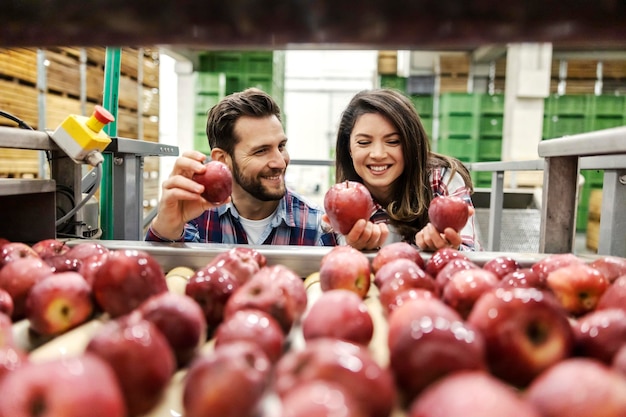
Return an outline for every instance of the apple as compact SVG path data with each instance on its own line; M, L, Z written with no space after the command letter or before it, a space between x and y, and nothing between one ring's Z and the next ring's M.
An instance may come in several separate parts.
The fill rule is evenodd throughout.
M411 402L429 385L448 374L465 370L477 370L486 369L485 356L485 344L482 334L460 319L449 319L443 315L420 312L416 309L408 309L409 306L422 303L419 301L414 301L398 309L391 314L388 321L389 328L388 343L390 367L392 371L398 388L403 395L403 402L407 405Z
M12 322L10 316L0 312L0 347L9 346L14 345L14 339L12 327Z
M13 300L11 296L7 291L2 288L0 288L0 313L3 313L9 316L11 316L13 312L14 308L14 305Z
M241 246L237 246L217 255L207 266L215 265L215 266L228 269L242 284L249 280L260 268L266 265L266 259L264 255L254 249Z
M0 287L9 293L13 301L14 307L11 318L16 321L25 317L26 311L26 301L28 293L34 284L52 274L55 271L46 262L37 255L13 260L0 269Z
M423 317L443 318L451 322L462 321L462 318L458 312L446 304L441 300L437 298L422 298L418 297L415 299L408 299L402 304L397 306L388 317L388 326L393 316L400 316L393 320L398 323L406 323L421 319ZM401 326L388 327L388 344L396 344L395 340L398 332L404 332Z
M580 315L595 309L601 297L610 284L607 278L598 270L584 263L577 263L559 268L551 272L547 275L546 282L547 287L554 293L561 304L571 315Z
M592 311L584 315L577 320L573 326L575 341L575 352L580 355L597 359L607 364L611 364L616 353L622 344L626 343L626 313L623 309L614 308L608 309Z
M533 288L497 288L483 294L476 302L466 321L484 335L487 354L487 360L490 371L497 377L516 386L525 386L547 368L570 356L573 346L573 332L566 313L552 294Z
M617 371L626 377L626 344L622 344L617 351L614 356L610 366Z
M475 417L501 417L505 416L526 417L543 417L514 390L507 384L484 371L478 370L476 371L463 371L448 375L428 387L411 405L406 417L437 417L452 416Z
M598 301L596 306L596 310L599 310L613 308L620 308L626 310L626 275L616 278L607 288Z
M482 265L482 269L487 270L494 273L498 278L500 280L509 273L519 270L521 266L517 260L509 256L501 255L491 259Z
M472 269L481 269L478 265L468 259L458 258L453 258L442 267L439 271L435 277L435 279L438 289L441 293L443 291L453 275L459 271L463 270Z
M183 381L182 403L185 417L200 417L213 416L228 417L253 416L260 406L260 402L268 384L272 367L271 363L263 351L255 344L244 341L238 341L216 348L212 352L204 354L195 359L190 365Z
M517 270L510 272L503 276L498 285L498 286L503 288L522 287L526 288L531 287L539 289L545 289L545 282L541 280L539 275L531 268L521 268Z
M401 258L406 258L415 262L421 269L425 269L425 262L419 250L414 246L406 242L392 242L392 243L382 246L373 258L371 263L372 271L375 275L381 267L389 261Z
M29 357L27 352L18 347L9 345L4 345L4 347L0 341L0 381L8 373L13 371L19 368L25 364L29 362Z
M459 312L464 319L468 317L477 299L484 293L496 287L499 282L498 276L491 271L479 268L460 270L453 274L444 289L441 297L444 302Z
M241 285L238 279L230 272L227 269L214 266L199 268L189 279L185 287L185 294L190 297L199 304L203 312L207 325L207 336L211 336L217 327L223 320L225 306L228 300L235 291Z
M602 256L602 257L591 262L590 266L600 271L611 283L615 281L618 277L626 275L626 258L623 258L615 256Z
M279 323L269 313L256 309L243 309L237 311L222 322L216 330L214 339L216 347L239 341L246 341L257 344L260 349L264 352L271 363L276 363L283 353L286 337Z
M51 266L52 266L55 272L78 271L81 265L81 261L77 259L69 258L64 254L54 256L43 259Z
M351 290L336 289L323 292L317 299L305 315L302 322L302 331L305 341L323 337L340 339L363 345L368 345L373 337L374 323L367 306L362 298Z
M462 198L455 196L435 196L430 203L428 210L428 215L431 223L438 231L442 232L447 228L451 228L458 232L465 226L470 214L469 205Z
M64 254L69 251L70 247L66 245L66 243L60 240L54 238L50 238L39 241L32 245L32 249L43 259L45 259Z
M144 414L152 409L160 400L176 368L175 358L172 350L166 338L153 323L142 318L139 312L105 322L91 338L86 347L85 352L96 355L105 361L112 368L121 389L130 416L136 416ZM90 384L98 386L91 380Z
M73 259L81 261L93 255L110 252L110 250L102 244L98 242L92 241L85 241L77 244L71 247L64 255L69 259Z
M322 258L319 272L320 286L323 292L333 289L345 289L350 290L358 294L361 298L365 298L370 288L372 279L370 262L366 255L360 251L350 246L335 246L327 253Z
M436 278L441 269L450 261L453 259L463 259L467 261L471 260L462 252L456 249L444 247L437 250L432 254L425 267L425 271L431 276Z
M91 317L93 310L93 303L91 293L91 288L81 275L75 272L68 271L53 274L33 285L26 299L26 313L31 329L41 335L51 336L63 333L85 322Z
M11 241L5 238L0 237L0 251L4 245L8 243L11 243Z
M207 326L203 310L195 300L188 296L171 292L163 292L150 297L140 304L136 309L144 319L153 323L161 332L167 340L174 353L178 367L187 365L207 338Z
M599 416L606 417L622 417L626 415L626 377L598 361L590 358L569 358L558 363L545 371L536 378L524 393L525 400L536 409L541 416L556 416L579 417Z
M430 291L434 294L439 294L435 280L418 267L414 262L407 259L399 259L388 263L382 267L376 275L378 279L382 283L379 287L379 298L382 305L386 306L390 305L397 296L406 290L418 288Z
M0 380L0 416L25 417L41 416L58 417L126 417L126 409L119 385L110 367L104 361L93 355L85 354L74 357L65 357L53 359L42 363L26 363L14 370L5 374Z
M346 181L332 185L325 194L323 204L331 226L337 232L344 235L348 234L359 219L369 220L375 210L375 206L371 195L366 186L359 182L346 180Z
M227 165L219 161L213 160L205 164L205 170L201 173L194 174L192 179L203 186L202 197L207 201L214 204L220 204L225 202L232 192L232 174Z
M360 417L368 417L368 413L361 409L359 405L347 389L338 384L331 381L321 380L312 380L301 384L295 388L291 390L280 401L281 417L321 417L325 416Z
M161 267L154 257L145 251L128 249L111 251L104 262L96 272L93 280L92 289L97 304L112 317L117 317L127 314L148 298L153 295L168 291L164 273Z
M406 303L411 302L412 300L437 299L438 297L431 291L420 288L412 288L401 291L398 295L392 296L387 304L382 304L383 312L387 317L398 308Z
M389 417L396 401L397 394L392 375L389 369L378 364L367 347L337 339L327 338L319 338L308 341L301 350L290 350L284 354L274 367L273 390L283 399L288 392L302 384L317 380L328 381L341 385L355 400L361 409L367 410L369 417Z
M77 272L83 277L90 287L92 288L96 273L106 260L109 252L101 252L103 253L98 253L88 256L81 261Z
M24 243L20 242L11 242L4 244L0 250L0 270L6 265L18 259L25 258L34 258L41 259L38 253L30 246Z
M226 303L224 310L224 318L228 318L239 310L251 308L255 308L268 313L276 319L285 334L289 333L294 324L299 321L306 309L307 303L306 290L302 279L288 268L279 264L266 266L250 278L250 280L236 289Z
M537 273L542 281L546 280L549 273L559 268L573 264L579 264L585 262L572 253L562 253L560 254L550 254L531 265L531 269Z

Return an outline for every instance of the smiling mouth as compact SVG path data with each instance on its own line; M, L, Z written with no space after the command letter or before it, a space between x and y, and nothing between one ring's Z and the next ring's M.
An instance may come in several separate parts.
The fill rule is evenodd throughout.
M389 169L390 167L390 165L369 165L368 167L371 171L376 172L383 172Z

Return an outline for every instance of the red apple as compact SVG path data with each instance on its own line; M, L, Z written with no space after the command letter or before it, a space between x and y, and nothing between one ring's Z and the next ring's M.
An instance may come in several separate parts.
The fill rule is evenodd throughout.
M455 196L435 196L431 202L428 209L428 214L430 221L437 230L442 232L447 228L451 228L459 232L466 224L469 217L469 205L462 198Z
M191 297L171 292L163 292L150 297L137 307L137 311L141 314L143 318L153 323L161 332L167 340L174 353L178 367L187 365L207 338L207 324L201 307Z
M501 417L505 416L526 417L543 417L527 403L508 385L486 372L482 371L463 371L446 376L429 387L414 401L409 410L408 417L445 417L449 416L478 417Z
M266 260L264 255L254 249L241 246L236 246L229 250L219 254L206 266L215 266L228 269L242 284L248 280L266 264Z
M213 160L206 163L204 173L194 174L192 178L194 181L204 186L202 197L209 202L215 204L220 204L226 201L226 199L232 194L232 174L227 165L219 161Z
M626 275L626 258L623 258L615 256L604 256L598 259L597 259L590 263L590 266L594 268L599 270L611 283L615 281L618 277Z
M269 313L256 309L244 309L237 311L222 322L218 327L215 333L215 347L220 346L235 342L246 341L256 344L265 353L267 357L272 363L276 363L283 353L286 337L279 323Z
M288 392L301 384L317 380L328 381L341 385L355 400L361 409L367 410L369 417L388 417L395 403L397 395L392 376L389 370L376 362L371 352L366 347L337 339L319 338L307 342L303 349L297 350L291 350L285 353L275 366L273 387L276 393L283 399Z
M614 356L611 364L611 368L614 369L626 377L626 344L622 344L617 351Z
M281 400L281 412L280 417L330 417L334 416L351 417L368 417L369 414L361 409L359 405L350 393L340 385L331 381L319 380L313 380L301 384L287 393Z
M580 315L595 309L600 298L609 286L609 282L603 274L598 270L584 263L579 263L566 266L556 269L547 275L546 282L547 287L554 293L561 304L571 315Z
M91 317L93 310L93 304L90 287L81 275L75 272L63 272L50 275L45 279L34 284L29 292L26 302L26 315L29 321L30 328L39 334L49 336L61 334L85 322Z
M198 269L190 278L185 287L185 294L190 297L198 303L203 311L207 326L207 330L208 336L211 336L217 327L223 321L225 306L228 300L235 291L241 285L237 278L225 268L219 268L215 266Z
M335 246L327 253L322 257L319 273L321 291L327 291L333 289L346 289L354 292L364 299L367 294L371 284L371 271L370 262L366 255L360 251L350 246Z
M66 245L66 243L60 240L54 238L50 238L39 241L32 245L32 249L35 250L42 259L45 259L64 254L69 251L70 247Z
M478 265L471 261L467 259L459 258L453 258L444 265L439 271L435 277L435 280L439 291L442 292L443 291L453 275L462 270L473 269L481 269Z
M407 405L432 383L448 374L465 370L473 370L486 369L485 356L485 345L482 334L461 320L449 319L442 314L426 313L410 306L419 305L422 301L414 301L399 308L390 315L388 322L389 327L388 342L390 366L398 388L403 393L403 400Z
M14 346L14 339L12 327L12 322L10 316L0 312L0 347L9 346Z
M488 270L477 268L472 269L466 269L458 271L451 276L450 280L445 287L442 294L442 300L456 310L465 319L468 317L477 299L484 293L496 287L499 282L497 275Z
M386 304L382 304L383 311L386 316L388 316L398 308L403 305L412 301L413 300L436 299L438 298L433 292L420 288L410 288L402 291L394 297L391 297L390 301Z
M92 337L84 350L101 358L113 369L121 388L128 411L129 416L139 416L151 410L160 400L175 370L175 356L165 337L154 324L142 318L139 313L128 315L106 322ZM90 384L98 386L91 380Z
M0 313L3 313L9 316L11 316L13 312L14 309L14 305L13 300L10 294L5 290L1 288L0 289Z
M25 417L41 416L58 417L126 417L126 410L118 382L110 367L98 357L88 354L75 357L64 357L41 363L27 363L8 373L0 380L0 416Z
M521 266L518 261L513 258L509 256L502 255L491 259L485 263L481 268L494 273L498 278L500 280L509 273L519 270Z
M596 310L615 308L620 308L626 310L626 275L617 278L607 288L598 301L596 306Z
M619 417L626 416L626 377L598 361L588 358L569 358L558 363L545 371L536 378L524 393L525 399L543 416L590 417L588 416Z
M423 268L418 265L414 260L401 257L396 259L390 260L380 267L374 275L374 283L380 290L384 283L399 275L406 275L408 274L413 275L418 274L425 277L428 277L430 281L426 286L426 287L435 291L435 283L432 277L426 274Z
M406 242L394 242L389 244L382 246L378 251L372 260L371 265L373 274L376 274L381 267L388 262L400 258L406 258L415 262L421 269L425 269L425 262L421 255L421 252L414 246Z
M573 254L569 253L563 253L561 254L550 254L540 260L536 261L530 268L537 273L542 281L546 280L549 273L559 268L573 264L579 264L585 262Z
M363 345L368 345L372 339L374 328L373 320L363 299L352 291L340 289L324 291L307 312L302 321L302 330L305 341L323 337L340 339Z
M91 241L85 241L77 244L71 247L65 254L68 259L73 259L81 261L93 255L110 252L110 250L99 242Z
M5 265L0 271L0 287L9 293L13 301L14 307L12 318L14 322L25 317L26 301L28 293L34 284L50 275L54 272L52 267L51 267L37 255L25 258L17 259Z
M503 288L522 287L526 288L531 287L541 289L545 289L545 281L541 280L538 274L530 268L522 268L504 275L498 285L498 286Z
M106 260L109 252L104 252L102 253L98 253L87 257L80 261L80 265L77 272L78 272L92 288L96 273L104 263Z
M468 318L467 322L483 334L486 346L488 366L494 375L516 386L525 386L544 370L566 358L571 354L573 345L573 332L565 312L554 297L550 293L532 288L513 288L509 289L497 288L483 294L476 302Z
M34 258L41 259L38 253L30 246L24 243L20 242L11 242L4 244L0 250L0 270L6 265L18 259L25 258Z
M11 243L11 241L5 238L0 237L0 251L4 245L8 243Z
M229 417L252 416L259 408L260 402L268 383L271 370L271 363L261 349L253 343L241 341L227 344L199 357L192 362L184 379L182 400L185 417L201 417L212 416Z
M112 317L117 317L127 314L148 298L153 295L168 291L164 273L156 259L148 253L140 250L116 250L109 253L105 261L95 274L92 289L95 298L99 306Z
M7 345L2 346L2 344L0 341L0 380L8 373L13 371L19 368L25 364L29 362L29 358L28 353L24 350L15 346Z
M427 274L413 262L407 259L399 259L388 263L382 267L376 275L378 279L382 283L379 287L379 297L380 301L383 306L389 306L401 293L410 289L424 289L438 295L439 293L435 280Z
M622 344L626 343L626 312L622 309L613 308L608 309L592 311L584 315L577 320L573 326L575 338L575 352L580 355L597 359L607 364L611 364L616 353Z
M432 254L430 258L426 264L425 271L431 276L436 278L441 269L450 261L453 259L458 259L458 258L470 261L470 259L462 252L456 249L444 247L437 250Z
M49 265L53 267L54 271L57 272L78 271L81 265L81 261L77 259L72 258L68 258L66 253L49 257L44 259Z
M242 309L255 308L267 312L277 320L285 334L289 333L293 325L300 319L306 308L307 303L306 292L302 278L289 269L278 264L264 267L247 282L239 287L228 300L224 308L224 317L228 318L237 311Z
M372 197L368 189L361 183L354 181L345 181L333 185L326 193L324 197L324 208L333 229L339 233L344 235L348 234L359 219L369 220L375 209Z

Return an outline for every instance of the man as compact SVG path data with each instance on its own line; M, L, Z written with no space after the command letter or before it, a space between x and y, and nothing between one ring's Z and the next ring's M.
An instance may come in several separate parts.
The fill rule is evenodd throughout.
M298 195L285 186L285 172L290 160L286 147L287 139L281 121L280 108L269 95L258 89L251 88L228 96L210 110L207 122L207 134L211 150L211 159L225 163L231 170L233 177L233 188L231 196L225 203L217 206L206 201L201 195L204 187L191 179L193 175L204 172L205 155L196 151L185 152L176 160L171 176L162 184L162 195L157 213L146 236L146 240L172 242L205 242L234 244L323 245L332 246L336 244L335 234L322 231L322 211L308 204Z

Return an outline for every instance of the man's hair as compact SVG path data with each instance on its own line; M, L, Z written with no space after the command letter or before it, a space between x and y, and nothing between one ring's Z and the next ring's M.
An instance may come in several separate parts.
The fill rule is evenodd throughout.
M272 116L276 116L280 122L281 118L281 111L279 106L270 95L259 89L255 88L249 88L243 91L233 93L225 97L209 111L206 128L206 132L211 149L218 148L224 150L227 154L232 155L236 144L240 140L235 135L234 128L236 121L243 116L247 116L259 118Z

